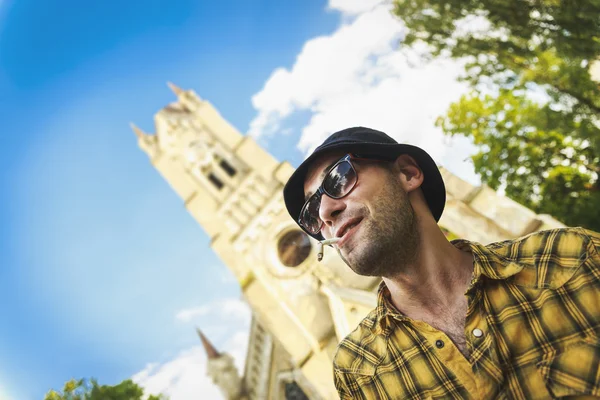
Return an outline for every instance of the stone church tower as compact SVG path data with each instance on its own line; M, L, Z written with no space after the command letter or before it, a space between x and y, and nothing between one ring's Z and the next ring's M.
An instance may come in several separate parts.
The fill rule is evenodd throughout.
M229 356L219 353L202 333L198 332L209 357L209 374L227 399L337 399L332 376L332 359L338 342L350 332L375 305L378 279L361 277L353 273L332 250L327 249L323 262L317 263L315 242L296 226L285 209L281 190L294 169L289 163L277 161L251 138L241 134L224 119L210 103L200 98L191 90L183 90L169 83L178 99L155 114L155 134L148 134L133 126L140 147L148 156L152 164L181 198L186 208L210 237L212 248L238 279L243 295L253 312L246 364L243 373L238 375ZM540 216L485 187L474 187L442 169L448 190L448 203L440 224L449 231L449 236L458 236L485 243L562 225L549 216Z
M243 396L242 392L243 390L241 378L235 366L233 357L226 353L222 353L218 352L206 336L202 332L201 330L197 329L197 332L207 355L208 364L207 368L209 377L212 379L213 383L221 389L223 396L226 400L232 400L241 399Z

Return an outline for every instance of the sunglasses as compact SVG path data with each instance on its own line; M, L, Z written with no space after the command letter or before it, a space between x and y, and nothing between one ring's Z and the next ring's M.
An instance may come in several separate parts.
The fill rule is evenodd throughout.
M393 161L382 157L370 156L361 156L353 154L347 154L335 163L326 174L321 184L314 194L310 196L301 209L298 222L306 231L313 235L319 234L324 224L319 215L322 195L324 194L333 199L339 199L348 195L354 188L358 181L358 174L352 162L363 161Z

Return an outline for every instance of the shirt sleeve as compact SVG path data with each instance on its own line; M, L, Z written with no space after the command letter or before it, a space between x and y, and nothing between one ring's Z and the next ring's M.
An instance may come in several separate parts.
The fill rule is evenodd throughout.
M334 368L334 383L339 395L341 400L349 400L353 399L351 393L346 384L345 380L345 376Z

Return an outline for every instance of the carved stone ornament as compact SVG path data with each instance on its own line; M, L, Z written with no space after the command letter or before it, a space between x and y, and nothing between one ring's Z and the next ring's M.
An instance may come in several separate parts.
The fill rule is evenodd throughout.
M186 162L192 167L206 168L211 165L214 159L214 152L204 141L196 140L189 143L187 147L184 151L185 157Z

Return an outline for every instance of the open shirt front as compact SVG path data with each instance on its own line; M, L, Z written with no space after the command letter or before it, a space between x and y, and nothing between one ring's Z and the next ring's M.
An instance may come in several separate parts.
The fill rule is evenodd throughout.
M377 307L339 345L334 361L334 380L341 399L545 399L564 396L574 396L579 399L600 394L600 234L580 228L570 228L537 232L522 238L495 243L485 246L463 240L452 241L456 247L474 253L474 276L466 294L468 301L465 330L469 355L467 361L447 335L425 323L403 316L390 302L388 289L383 282L379 286Z

